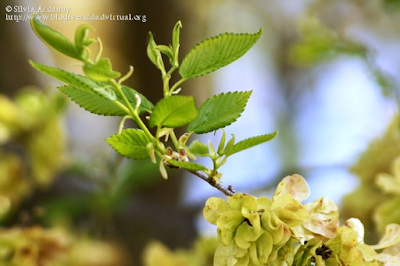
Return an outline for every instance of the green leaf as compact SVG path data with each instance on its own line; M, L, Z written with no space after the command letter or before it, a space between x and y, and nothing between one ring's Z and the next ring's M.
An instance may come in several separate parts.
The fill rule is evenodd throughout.
M182 28L182 24L181 21L178 21L174 27L172 37L172 51L174 55L174 59L173 60L176 66L178 66L178 59L180 43L180 29Z
M112 66L109 58L101 58L100 60L93 64L91 63L87 63L83 66L83 70L88 77L95 81L104 82L108 81L111 79L117 78L121 76L121 73L112 70Z
M147 54L149 58L157 68L162 69L164 69L164 65L162 59L161 53L160 52L157 48L157 45L155 41L151 32L149 32L149 38L150 36L149 42L147 48Z
M33 67L41 72L70 85L76 87L82 88L88 90L92 90L93 88L100 87L98 84L83 76L69 72L56 68L36 63L31 60L29 62Z
M221 157L224 153L225 147L226 134L224 130L222 128L223 134L221 138L220 143L219 143L217 152Z
M168 163L174 166L190 170L197 171L201 171L206 170L208 169L204 166L200 164L190 162L180 161L176 161L171 159L167 159Z
M57 88L69 97L76 103L81 107L90 112L95 114L107 116L123 116L127 115L127 112L114 102L103 98L107 95L101 96L89 90L84 89L71 86L63 86ZM133 89L123 85L122 89L127 97L132 107L135 108L136 104L134 95L137 94L142 98L142 103L139 108L139 113L141 114L149 110L153 110L153 106L151 102L141 94L137 92ZM124 104L123 100L119 97L116 98L120 103ZM107 90L111 93L114 93L109 89Z
M169 59L172 65L174 59L174 55L172 50L171 47L164 45L157 45L156 48L158 50L162 53L168 56Z
M128 114L115 103L106 99L103 97L89 90L86 90L78 87L70 86L62 86L57 88L69 97L76 103L81 107L90 112L95 114L109 116L123 116Z
M81 25L76 29L75 36L75 45L77 50L81 57L84 57L85 55L85 48L96 41L95 39L91 38L88 39L87 37L89 30L95 30L92 26L83 24L85 25Z
M112 102L114 95L110 90L105 89L105 87L110 86L110 83L101 83L95 82L86 77L56 68L43 65L30 61L31 65L39 71L63 82L71 86L58 87L60 90L68 96L80 106L90 112L101 115L112 116L123 116L127 114L124 110L119 107L116 103ZM141 97L142 103L139 109L140 113L153 109L152 103L144 96L133 89L122 84L122 89L131 105L135 108L136 104L135 94L137 94ZM119 102L123 103L122 99L118 98L117 98Z
M226 156L229 156L236 153L241 151L252 147L262 143L267 142L274 138L277 134L278 133L277 131L273 132L274 133L258 136L249 138L239 142L232 147L228 152L227 150Z
M132 88L129 87L125 85L122 85L122 90L126 96L128 100L135 109L136 105L136 100L135 96L137 93L141 99L141 105L139 106L139 110L140 114L144 113L145 112L153 110L154 106L146 97ZM120 99L119 100L122 104L122 99Z
M242 34L224 33L220 35L206 39L191 49L184 59L179 70L180 75L185 79L202 76L225 66L233 62L242 56L255 44L262 34L262 28L260 28L259 32L252 34Z
M251 94L251 90L246 92L234 92L224 93L220 94L208 99L199 109L199 113L196 119L192 121L189 125L188 131L192 131L199 134L210 132L224 127L229 125L234 122L239 118L245 107L248 99Z
M83 59L81 55L75 45L66 37L62 34L43 24L37 19L37 15L35 15L30 22L32 28L38 37L39 37L48 45L58 51L68 56L79 60Z
M96 93L100 95L106 99L111 101L115 101L117 98L117 96L114 90L111 88L95 87L97 88L93 88L93 89Z
M189 152L197 156L204 157L210 156L209 155L209 150L207 145L203 143L198 140L196 140L192 142L188 148L189 148Z
M180 29L182 28L182 24L181 21L178 21L175 25L173 30L172 41L172 47L174 52L176 53L176 49L178 49L180 44Z
M104 84L98 84L83 76L69 72L56 68L43 65L30 61L31 65L38 70L52 77L68 84L74 87L94 92L102 96L106 99L112 101L116 99L116 95L112 90L104 88Z
M229 153L233 146L234 146L235 142L235 135L233 134L231 134L232 137L231 138L226 145L224 150L224 154L225 154Z
M196 118L197 114L197 110L195 104L194 98L191 96L172 96L165 98L158 102L153 111L150 118L149 124L151 127L158 126L164 126L174 128L186 125L191 121Z
M142 130L136 129L127 129L118 134L114 135L106 139L107 142L120 154L126 157L134 159L145 159L149 157L149 155L146 147L150 140Z
M62 86L57 88L69 97L76 103L81 107L90 112L95 114L107 116L123 116L127 115L126 111L114 102L110 101L99 95L91 91L76 87L70 86ZM151 103L145 98L142 98L142 103L139 109L140 113L143 113L153 108ZM135 109L135 102L131 102L134 100L127 97L133 107ZM133 91L130 93L134 94L136 91L127 87L125 90ZM144 96L136 92L140 97L144 97ZM118 101L122 103L122 99L118 98Z

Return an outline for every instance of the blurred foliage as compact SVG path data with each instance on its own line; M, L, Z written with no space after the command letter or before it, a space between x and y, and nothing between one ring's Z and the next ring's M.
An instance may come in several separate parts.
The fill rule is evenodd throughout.
M382 232L388 223L400 223L400 217L397 210L400 203L398 191L391 191L398 188L398 162L400 154L400 140L399 119L397 115L391 123L383 136L373 141L366 150L359 158L355 165L351 166L351 171L360 178L360 186L352 193L344 197L343 202L343 213L344 217L357 217L362 220L367 232L370 233L366 235L367 241L375 241Z
M41 92L36 88L30 87L21 91L13 101L0 94L0 194L3 203L9 200L11 209L15 209L20 203L25 198L36 189L48 187L65 162L65 139L60 120L65 104L65 98L57 94L51 95Z
M207 266L212 265L214 253L218 245L218 240L215 238L211 238L199 237L192 248L187 250L181 249L174 251L170 250L159 241L153 241L148 244L143 254L143 258L144 266L157 266L161 265L166 266Z
M382 193L388 195L386 201L381 203L377 208L374 215L374 219L377 225L379 232L383 232L386 225L390 223L396 223L400 224L400 214L397 210L400 205L400 155L393 160L391 174L385 173L380 173L376 176L375 183L381 190Z
M364 57L366 56L367 50L364 46L348 39L342 36L336 31L330 29L321 23L316 17L309 16L300 21L300 30L301 37L300 41L292 46L289 52L289 60L296 65L305 66L311 66L334 58L340 55L350 55Z
M380 87L383 95L392 97L398 102L398 80L384 71L378 64L377 56L379 51L375 51L371 44L363 42L359 35L355 37L352 26L364 34L371 35L381 41L392 38L393 33L398 31L398 23L393 23L399 19L400 1L348 1L344 2L334 1L328 3L316 0L308 8L308 12L299 22L299 30L300 38L290 49L288 59L292 64L303 67L313 67L344 56L350 56L359 60L363 63L376 84ZM359 158L357 162L351 167L351 171L360 178L360 186L353 192L345 197L343 201L343 219L354 217L360 218L366 228L366 242L375 242L384 232L387 225L391 223L400 223L400 217L395 210L400 203L400 199L396 190L397 174L396 158L400 155L400 141L399 120L396 116L384 135L371 143L368 148ZM346 10L343 14L332 14L333 10ZM347 18L351 12L352 18Z
M97 236L101 235L105 239L110 239L109 234L103 234L114 224L113 218L136 189L152 186L159 178L151 174L157 170L151 163L128 163L118 156L113 159L101 158L97 165L87 161L67 158L66 140L62 123L66 102L64 97L58 94L52 94L34 87L29 87L20 91L13 100L0 94L0 216L2 224L12 226L10 229L2 228L0 232L0 265L20 266L24 265L101 266L125 265L122 253L114 245L75 236L71 233L63 230L34 227L25 229L17 226L39 223L56 228L61 224Z
M119 266L124 265L124 257L123 253L116 245L93 240L83 237L77 237L70 232L62 229L46 229L39 227L25 228L27 229L17 228L4 229L0 230L0 264L6 266L34 266L38 265L67 266Z
M79 192L75 191L70 192L64 191L62 195L51 200L45 199L39 203L46 211L40 220L45 224L56 224L60 222L70 224L83 217L87 218L89 213L95 219L109 219L111 214L118 212L123 205L136 190L152 186L160 181L157 174L158 169L150 161L138 163L125 161L122 157L118 156L112 161L107 163L107 159L101 160L102 166L86 162L74 162L65 172L69 179L82 185L91 187L88 190Z
M359 42L355 41L336 30L329 28L323 24L317 17L310 15L300 20L299 32L301 36L300 40L291 47L288 55L288 59L292 64L303 67L310 66L314 66L337 58L341 56L352 56L361 60L367 67L377 85L379 85L384 96L392 96L395 89L395 87L393 79L381 70L376 64L374 59L375 53L367 46Z

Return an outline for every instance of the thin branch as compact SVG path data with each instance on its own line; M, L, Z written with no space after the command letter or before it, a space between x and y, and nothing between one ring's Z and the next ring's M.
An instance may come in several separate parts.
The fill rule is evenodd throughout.
M210 184L210 185L214 187L223 193L227 196L232 196L236 193L230 185L229 188L225 188L225 187L218 183L213 179L209 177L205 174L203 172L185 169L186 170L191 173L199 177Z

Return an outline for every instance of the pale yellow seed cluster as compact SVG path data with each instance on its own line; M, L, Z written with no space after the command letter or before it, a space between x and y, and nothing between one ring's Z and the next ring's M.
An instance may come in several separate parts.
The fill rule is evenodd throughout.
M400 225L392 225L391 233L397 236L389 242L385 238L381 240L382 245L370 246L363 243L364 229L359 219L350 219L345 226L339 226L339 210L337 204L326 198L321 198L310 203L302 204L309 196L309 188L304 178L299 175L293 175L284 178L278 186L276 191L271 199L264 197L257 198L244 194L235 194L226 201L219 198L210 198L206 203L203 213L206 220L211 223L217 225L218 237L220 244L215 253L214 266L277 265L378 265L389 255L378 254L374 249L380 249L395 245L400 242Z

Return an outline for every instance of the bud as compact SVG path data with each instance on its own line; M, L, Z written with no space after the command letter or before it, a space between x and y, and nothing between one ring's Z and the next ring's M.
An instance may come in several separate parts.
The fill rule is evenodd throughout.
M188 133L184 133L179 139L178 141L179 147L184 147L186 144L187 140L188 140L190 135Z
M197 160L197 159L190 151L186 150L186 153L187 157L193 160Z
M189 161L188 156L188 155L185 149L181 148L180 150L179 148L179 152L178 157L180 161L184 161L188 162Z
M221 156L224 154L225 147L225 143L226 135L224 130L222 128L223 133L219 144L218 147L217 153Z
M214 148L211 141L209 140L208 144L209 144L210 155L213 157L217 156L216 155Z
M149 154L150 158L153 163L156 163L155 151L153 143L151 143L151 142L147 144L146 147L147 151Z
M173 128L162 128L159 133L159 137L161 138L161 137L165 136L165 142L167 142L171 132L173 132Z
M220 178L222 177L222 173L221 173L217 171L216 171L214 176L213 177L214 180L219 184L221 184Z
M168 179L168 175L166 170L164 162L165 160L165 159L164 157L161 161L160 159L159 170L161 174L164 179Z
M137 94L135 94L136 104L135 110L137 113L141 104L141 99L139 95Z
M226 155L225 157L222 158L222 157L217 160L217 165L220 166L224 164L227 160L227 159Z
M167 147L167 151L170 156L174 155L173 154L173 151L171 147Z
M172 94L179 94L181 90L181 88L178 88L178 89L172 92Z
M224 154L228 154L232 147L234 146L235 142L235 136L236 135L232 134L231 133L232 137L228 142L224 150Z

